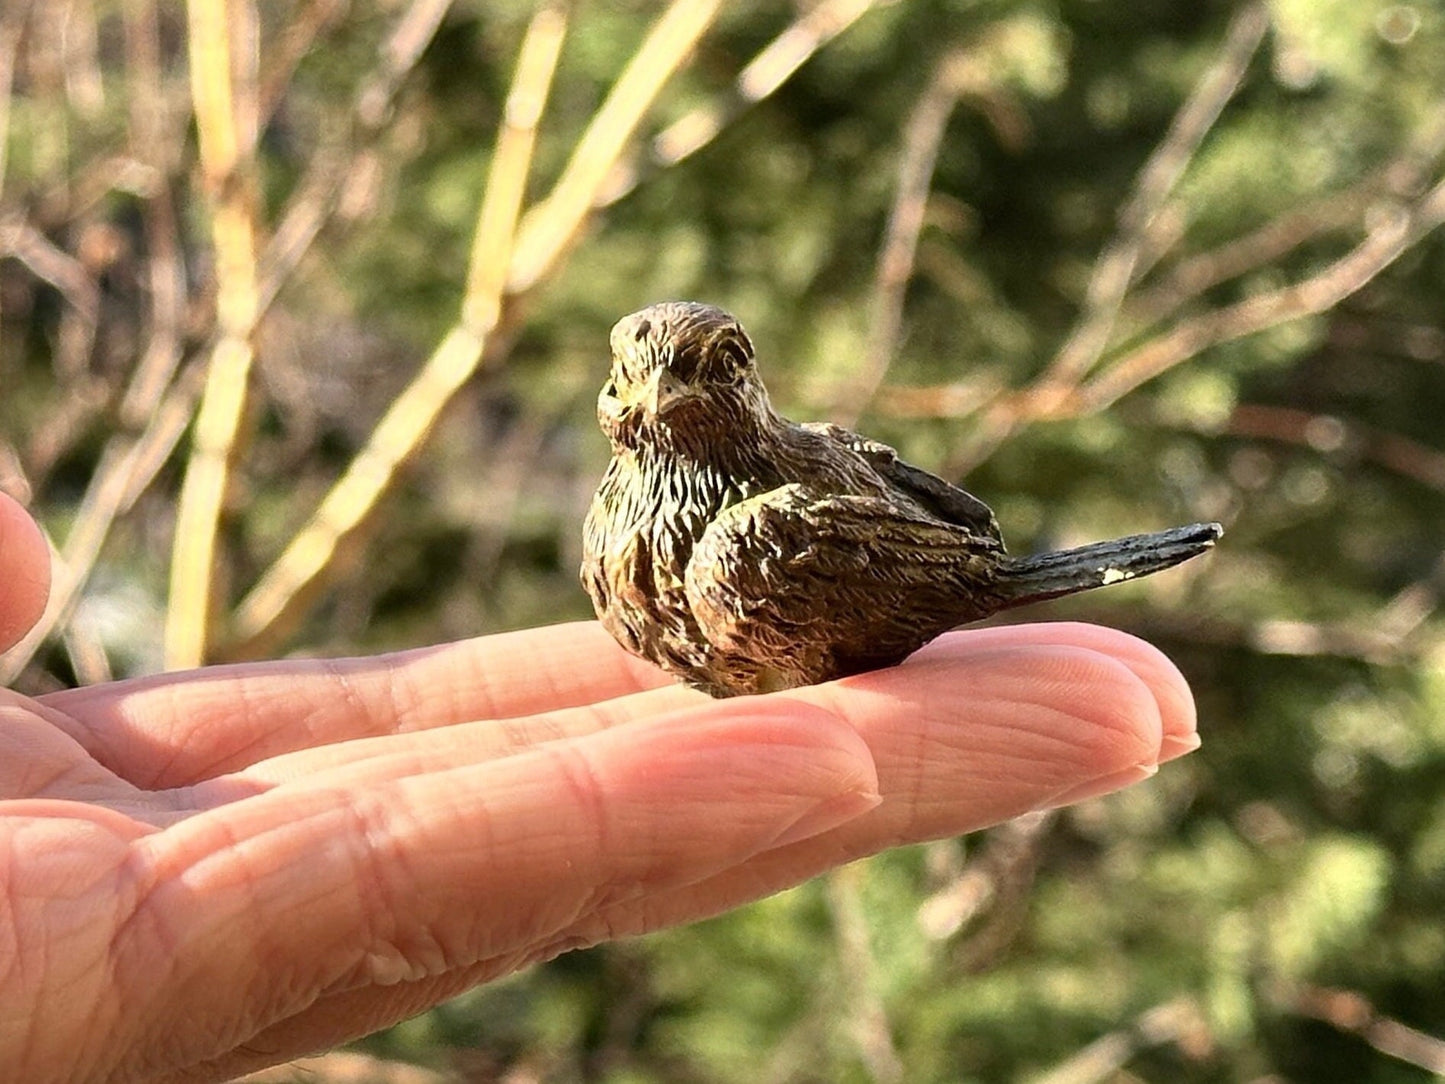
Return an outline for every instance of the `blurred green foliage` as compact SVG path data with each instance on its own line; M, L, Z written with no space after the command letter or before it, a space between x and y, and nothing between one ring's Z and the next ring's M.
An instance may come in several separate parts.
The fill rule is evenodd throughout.
M653 300L687 296L727 306L750 328L774 397L796 418L824 416L865 353L874 280L909 118L943 56L964 51L978 80L947 121L887 383L859 425L920 464L968 474L1017 550L1213 517L1230 530L1219 552L1187 571L1057 605L1052 614L1099 620L1145 634L1175 658L1197 689L1205 747L1144 786L1061 814L995 862L992 835L906 850L692 928L573 954L468 995L366 1042L364 1048L483 1079L633 1082L869 1081L1426 1081L1445 1058L1445 563L1445 238L1433 233L1328 312L1207 349L1101 412L1024 425L975 465L980 413L899 409L896 388L1028 386L1062 346L1137 174L1216 53L1236 5L1084 0L910 0L878 6L695 156L650 178L606 212L528 308L506 360L465 389L371 532L364 566L321 602L292 643L298 652L355 653L589 615L575 578L582 513L608 453L590 418L612 320ZM235 598L291 537L456 313L482 181L529 4L458 2L405 87L378 146L366 201L331 223L268 315L258 342L255 403L224 538L224 575ZM1431 2L1273 0L1269 35L1166 206L1178 225L1130 297L1138 301L1195 257L1294 213L1302 240L1182 299L1163 326L1314 275L1393 212L1382 169L1413 154L1433 184L1445 75L1445 12ZM65 300L17 261L0 261L0 452L47 528L62 539L113 419L116 390L139 345L144 251L134 194L117 185L89 199L80 167L113 149L123 112L112 6L100 5L98 66L109 96L90 114L17 84L2 205L84 260L86 238L112 243L95 265L104 318L80 362L61 366ZM119 674L156 667L177 462L118 524L82 610ZM354 4L305 56L261 143L266 206L281 206L396 15L395 4ZM635 2L579 5L542 130L530 193L541 196L657 10ZM726 91L738 70L797 15L791 4L732 3L663 98L656 128ZM1381 1050L1366 1021L1320 1009L1333 988L1425 1034L1413 1060ZM919 917L980 872L991 893L945 929ZM869 949L861 963L839 935L839 900L863 907ZM1158 331L1127 303L1108 359ZM180 207L188 266L205 273L200 207ZM1125 1067L1087 1068L1078 1054L1102 1036L1123 1044ZM57 646L26 677L35 686L74 678ZM882 1046L857 1025L870 1006L887 1022ZM168 47L178 48L181 14L165 9ZM1343 216L1330 201L1355 188L1364 194ZM279 34L287 12L267 9L262 32Z

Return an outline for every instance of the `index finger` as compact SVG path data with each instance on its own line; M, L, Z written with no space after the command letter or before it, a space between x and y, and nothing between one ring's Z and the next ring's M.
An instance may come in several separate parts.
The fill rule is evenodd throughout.
M52 693L39 698L52 720L104 765L140 787L184 785L292 751L358 738L422 730L464 722L512 718L584 705L670 684L670 679L658 669L624 652L597 622L575 622L375 656L334 660L300 660L222 665Z
M5 493L0 492L0 582L0 653L12 646L40 619L49 595L50 579L49 549L44 536L35 522L19 503Z

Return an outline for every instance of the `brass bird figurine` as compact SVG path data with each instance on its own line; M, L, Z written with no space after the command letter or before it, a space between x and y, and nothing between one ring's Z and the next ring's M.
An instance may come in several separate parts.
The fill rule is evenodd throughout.
M1209 550L1223 532L1217 523L1198 524L1027 557L1008 556L991 508L967 492L897 458L893 449L829 423L794 423L776 413L755 368L753 343L736 320L720 309L690 301L652 305L620 320L611 331L612 370L598 400L598 418L614 453L585 520L582 580L602 623L625 648L714 696L753 694L806 685L896 664L944 631L1002 610L1153 573Z

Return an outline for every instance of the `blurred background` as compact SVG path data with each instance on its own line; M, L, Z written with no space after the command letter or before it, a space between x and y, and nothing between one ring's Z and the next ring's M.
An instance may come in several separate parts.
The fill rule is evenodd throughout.
M653 300L688 297L729 307L750 330L776 401L791 416L852 424L988 499L1016 552L1213 518L1229 529L1217 552L1180 570L1027 613L1101 621L1147 636L1174 657L1197 689L1205 748L1129 792L963 839L899 850L700 926L567 955L272 1080L716 1082L1417 1082L1445 1077L1445 275L1445 15L1438 2L1025 0L554 2L448 0L4 0L0 34L0 487L28 504L58 548L56 590L42 630L0 660L4 679L29 692L215 660L383 650L591 615L576 579L581 519L608 452L592 416L612 321Z

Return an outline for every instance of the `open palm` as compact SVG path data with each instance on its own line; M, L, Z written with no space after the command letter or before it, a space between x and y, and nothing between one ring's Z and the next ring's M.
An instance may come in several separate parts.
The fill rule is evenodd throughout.
M1067 623L950 633L898 668L771 696L711 701L624 654L595 623L575 623L366 659L215 667L27 698L0 689L0 1064L24 1081L218 1080L373 1031L469 987L578 946L694 920L797 883L826 869L891 846L970 831L1027 811L1104 793L1151 774L1159 763L1197 746L1190 693L1172 664L1147 644L1108 629ZM0 649L23 634L44 604L45 546L19 506L0 495Z

